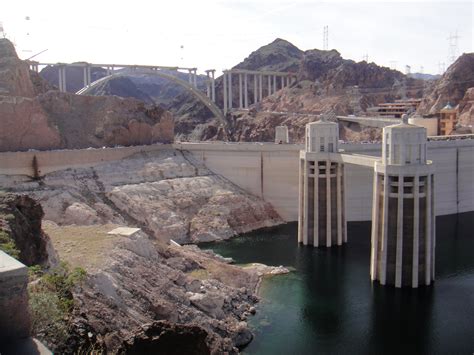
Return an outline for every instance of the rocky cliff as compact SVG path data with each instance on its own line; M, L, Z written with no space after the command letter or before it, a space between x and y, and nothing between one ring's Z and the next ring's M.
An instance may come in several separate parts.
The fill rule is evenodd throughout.
M46 149L79 148L173 142L174 136L174 121L170 113L155 105L147 105L140 100L111 97L80 96L56 91L35 73L30 73L26 63L18 59L13 46L7 39L0 39L0 124L4 127L0 131L0 151L10 151L34 149Z
M467 89L465 94L463 98L459 103L459 122L462 126L471 128L471 131L474 131L473 126L474 128L474 87L470 87L472 88Z
M41 206L37 201L26 195L20 195L9 193L0 193L0 249L18 258L19 261L28 266L40 264L46 265L48 262L49 237L45 234L41 228L42 218L44 214Z
M417 112L422 115L432 115L436 114L449 102L453 106L458 105L466 94L466 92L469 88L474 86L474 53L464 53L449 67L439 80L434 83L423 98Z

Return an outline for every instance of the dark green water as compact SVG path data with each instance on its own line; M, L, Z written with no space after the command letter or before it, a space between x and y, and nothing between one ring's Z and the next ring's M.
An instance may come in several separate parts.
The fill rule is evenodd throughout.
M262 300L259 304L257 315L249 320L256 337L245 350L246 354L426 354L474 354L474 213L437 218L436 280L433 286L414 289L397 289L372 283L369 276L370 252L370 223L350 223L348 227L348 244L340 248L322 249L299 246L296 240L297 225L290 224L269 230L251 233L229 241L203 245L222 255L233 258L238 263L260 262L270 265L281 265L294 267L295 271L287 275L271 277L263 281L260 293Z

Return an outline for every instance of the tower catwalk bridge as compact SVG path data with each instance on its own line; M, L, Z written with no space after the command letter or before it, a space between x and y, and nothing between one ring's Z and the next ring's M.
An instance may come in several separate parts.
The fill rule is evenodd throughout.
M205 93L199 89L197 83L197 68L173 66L117 64L97 64L84 62L72 63L50 63L29 61L30 69L38 73L39 67L48 66L58 68L58 87L61 92L66 92L67 80L66 68L71 67L83 68L83 88L75 93L82 96L90 93L95 86L112 77L122 75L123 68L133 71L138 71L142 74L155 75L171 81L182 87L193 95L200 101L213 113L215 117L225 123L224 116L234 109L235 95L238 103L235 108L246 109L252 104L260 102L263 98L271 95L283 88L294 84L297 80L296 74L291 72L259 71L237 69L223 70L223 77L222 94L223 100L222 107L217 106L216 97L215 69L204 70L207 76ZM92 82L91 68L102 68L106 70L106 76ZM169 71L188 73L188 81L183 80L169 72ZM234 93L232 81L237 79L238 87L237 93ZM249 91L253 93L253 97L249 97Z
M370 272L372 280L377 280L383 285L392 285L396 287L408 286L429 285L434 280L435 262L434 168L431 161L426 159L426 145L427 139L426 128L408 124L406 114L402 123L385 127L383 131L382 158L357 154L348 154L338 149L338 124L322 120L306 125L306 136L305 149L300 151L298 241L306 245L330 247L335 245L339 246L347 242L345 189L346 183L344 173L345 163L374 168L374 176L372 214L371 262Z

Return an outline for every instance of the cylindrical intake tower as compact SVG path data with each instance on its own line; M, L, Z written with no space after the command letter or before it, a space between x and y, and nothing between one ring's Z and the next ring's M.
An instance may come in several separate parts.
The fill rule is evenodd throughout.
M340 163L331 161L331 156L335 157L338 151L338 124L322 120L306 125L305 150L300 151L299 213L298 230L298 241L306 245L312 245L316 247L324 246L329 247L347 242L346 225L344 210L344 166Z
M432 163L426 159L426 128L404 123L385 127L383 133L382 161L375 162L372 223L371 269L371 280L377 280L383 285L393 285L397 287L408 286L429 285L434 278L435 250L434 176Z

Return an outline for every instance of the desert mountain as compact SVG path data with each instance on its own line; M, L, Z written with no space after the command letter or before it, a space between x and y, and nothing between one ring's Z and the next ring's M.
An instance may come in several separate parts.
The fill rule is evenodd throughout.
M436 83L428 91L424 97L418 109L418 114L429 115L435 114L449 102L454 106L460 103L465 96L468 89L474 86L474 53L464 53L453 63Z
M425 81L407 77L399 71L379 66L374 63L360 62L345 59L335 50L326 51L317 49L302 51L286 40L276 39L275 41L256 50L234 67L239 69L289 71L298 74L298 83L264 99L261 103L254 105L249 113L239 112L231 114L227 119L229 126L226 132L213 121L210 112L202 109L203 105L186 94L178 96L168 108L175 113L177 138L194 140L225 138L234 141L252 141L256 140L273 141L274 127L281 123L289 126L292 140L301 141L304 124L317 118L318 113L329 112L333 114L357 114L378 103L405 97L422 97ZM343 138L368 140L377 139L372 131L368 134L349 134ZM222 77L216 80L216 99L219 106L223 101L222 92L223 88ZM278 120L273 112L292 112L302 114L297 116L277 114ZM236 94L232 105L238 108L238 99ZM250 84L249 97L253 97L253 88ZM234 94L237 90L238 83L234 81Z

